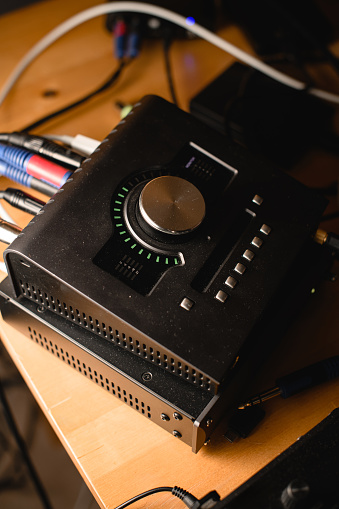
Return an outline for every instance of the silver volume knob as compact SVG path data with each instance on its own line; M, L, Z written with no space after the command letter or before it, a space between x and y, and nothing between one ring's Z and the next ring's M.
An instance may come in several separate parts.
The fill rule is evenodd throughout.
M183 178L172 176L163 176L154 179L145 185L141 193L139 199L139 207L141 215L145 222L154 229L161 232L173 235L179 235L191 232L197 228L203 220L205 215L205 202L203 197L199 190L191 183Z

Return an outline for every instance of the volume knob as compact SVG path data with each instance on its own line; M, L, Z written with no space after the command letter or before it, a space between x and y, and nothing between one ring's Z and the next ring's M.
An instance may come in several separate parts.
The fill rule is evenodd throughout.
M144 221L152 228L157 231L172 235L182 235L193 231L200 225L204 218L205 214L205 202L203 197L199 190L190 182L182 178L174 176L162 176L152 180L146 184L141 193L139 199L139 210Z

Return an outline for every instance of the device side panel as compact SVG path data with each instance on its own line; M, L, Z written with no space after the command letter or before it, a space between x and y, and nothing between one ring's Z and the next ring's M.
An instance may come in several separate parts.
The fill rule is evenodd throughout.
M1 304L2 316L7 323L13 326L36 346L40 346L69 366L138 412L182 441L191 446L194 452L198 452L197 445L192 443L193 437L200 444L204 444L205 431L200 428L196 437L196 430L193 435L193 417L189 415L182 409L170 404L168 401L154 393L147 390L139 384L135 383L132 379L99 358L91 352L83 348L69 337L58 332L53 327L49 327L46 322L40 320L8 300Z

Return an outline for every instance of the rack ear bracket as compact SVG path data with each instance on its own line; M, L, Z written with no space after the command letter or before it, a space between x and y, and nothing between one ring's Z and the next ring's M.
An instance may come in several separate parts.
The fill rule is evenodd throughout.
M0 287L5 300L2 309L4 318L27 335L32 342L39 344L155 422L197 451L226 411L234 404L278 339L277 323L285 323L330 264L329 254L311 240L327 203L322 197L279 171L266 165L183 111L155 96L147 96L135 107L124 123L117 126L93 154L44 208L44 213L35 217L4 253L10 276Z

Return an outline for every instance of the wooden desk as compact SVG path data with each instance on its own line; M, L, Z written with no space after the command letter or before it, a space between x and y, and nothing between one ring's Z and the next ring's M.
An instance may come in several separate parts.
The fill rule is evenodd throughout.
M102 508L112 508L133 496L153 487L179 485L199 498L214 488L224 497L339 406L339 379L284 401L279 398L266 404L267 418L248 439L231 445L221 437L222 427L213 437L210 444L196 455L186 446L67 366L38 346L31 343L6 324L1 322L1 337L8 351L59 438ZM93 89L111 73L116 64L112 57L110 36L104 31L102 19L96 19L80 27L61 39L32 64L0 109L0 132L18 130L47 112L66 104ZM161 46L148 42L137 60L128 67L115 87L83 106L42 127L38 133L82 134L101 139L119 122L119 113L114 102L134 103L146 93L154 93L170 99ZM324 282L309 302L289 332L283 344L263 370L255 388L266 389L278 376L325 357L338 354L339 306L339 283ZM0 87L14 66L30 47L58 23L75 13L99 2L91 0L49 0L0 18L1 61ZM189 99L231 62L232 58L202 40L174 42L171 52L174 75L181 107L187 110ZM319 152L312 152L301 161L294 174L297 178L313 185L326 185L337 178L338 158ZM182 502L165 493L137 503L133 507L182 507ZM222 33L247 50L249 46L239 29L227 26ZM333 76L330 70L321 69L320 81L324 87ZM17 220L23 227L29 220L28 214L16 213ZM339 232L339 221L333 221L327 225L333 231ZM332 201L329 211L337 206ZM321 167L321 172L309 171Z

